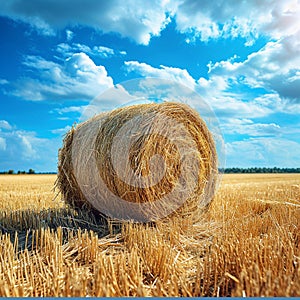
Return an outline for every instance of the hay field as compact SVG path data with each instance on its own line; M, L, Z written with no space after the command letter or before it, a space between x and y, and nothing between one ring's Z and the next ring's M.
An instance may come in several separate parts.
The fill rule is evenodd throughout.
M126 224L122 226L97 221L89 212L78 213L66 207L59 197L53 200L55 194L52 190L56 175L0 175L0 296L300 296L300 174L275 174L239 175L224 175L222 184L209 210L200 223L192 226L187 219L169 224L160 224L149 226Z

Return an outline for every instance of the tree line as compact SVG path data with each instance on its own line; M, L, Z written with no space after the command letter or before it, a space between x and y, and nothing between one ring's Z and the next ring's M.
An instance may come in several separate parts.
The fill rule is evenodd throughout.
M300 173L300 168L289 168L269 167L254 167L244 168L236 167L233 167L229 168L222 168L218 170L222 173L229 173L227 174L236 173ZM7 171L0 171L0 174L56 174L56 172L49 172L37 173L32 169L30 168L27 172L25 171L20 171L20 170L16 172L15 171L11 169Z
M225 173L269 173L300 173L300 168L289 168L269 167L252 167L246 168L232 167L230 168L220 169L220 172Z
M13 169L10 169L6 171L1 171L0 174L35 174L35 171L34 170L30 168L27 172L23 170L23 171L18 170L16 173Z

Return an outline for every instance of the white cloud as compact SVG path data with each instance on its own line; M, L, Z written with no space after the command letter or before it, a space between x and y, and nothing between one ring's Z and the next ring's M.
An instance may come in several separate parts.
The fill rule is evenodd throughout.
M110 57L115 55L115 51L112 49L107 47L101 46L95 46L93 47L93 51L94 53L98 53L101 55L99 56L106 57Z
M278 93L279 97L283 99L289 99L292 101L300 101L300 92L299 88L300 84L300 57L299 53L300 43L300 30L296 35L283 38L281 40L274 42L268 42L265 47L264 47L257 52L250 54L244 62L235 62L231 59L224 61L218 62L214 64L210 64L209 68L211 76L225 76L228 78L236 78L240 76L244 76L244 84L246 84L253 88L261 87L272 92Z
M66 59L63 64L60 64L52 61L48 61L41 57L37 56L27 56L24 62L24 65L33 72L34 76L20 79L15 84L15 89L13 93L16 96L35 101L42 100L70 99L75 100L90 100L100 93L113 85L113 81L111 77L109 77L104 66L98 66L91 60L89 56L84 53L76 53Z
M231 96L227 96L225 92L224 95L219 96L210 98L208 97L204 98L210 103L218 117L233 118L231 117L240 118L254 118L263 117L268 115L272 112L268 107L251 102L244 102L238 94Z
M8 0L1 6L0 14L29 23L38 29L41 33L50 35L55 34L55 30L67 26L82 25L89 26L106 33L115 32L124 37L132 38L138 43L147 45L152 36L158 36L170 21L170 16L174 17L178 31L187 34L187 41L199 39L203 41L219 38L235 38L239 36L246 39L245 45L251 46L259 35L263 35L277 39L295 34L300 25L300 3L296 0L272 0L250 1L222 0L217 2L208 0L158 0L150 1L130 0L126 1L118 0L105 1L91 0L86 1L80 0L73 1L69 0L46 0L42 1L36 0Z
M71 41L73 39L74 33L74 32L68 29L66 31L66 37L67 41Z
M254 123L252 120L248 119L234 119L230 118L225 121L221 123L221 128L223 132L223 133L227 134L236 135L236 134L241 135L245 135L257 137L260 136L268 137L266 136L277 136L282 135L282 131L281 127L277 124L273 123Z
M83 52L87 54L89 54L91 51L90 47L86 45L78 43L74 43L72 44L73 46L75 51L72 52L72 54L79 52Z
M117 84L103 93L94 98L89 104L90 105L85 106L83 110L79 119L80 122L85 121L90 118L102 112L111 110L126 104L136 99L136 96L127 91L121 84Z
M57 45L56 50L59 53L65 57L71 56L73 53L78 52L78 51L74 49L74 51L72 47L72 46L67 43L61 43Z
M5 141L6 148L2 150L6 150L6 155L11 158L15 155L17 155L16 158L21 158L26 160L32 158L36 158L36 151L32 148L32 143L36 137L35 138L35 133L31 132L28 132L20 130L11 130L8 132L0 132L1 138L1 139Z
M209 80L202 77L200 77L197 83L199 84L198 88L203 90L201 91L204 92L207 94L209 93L210 95L214 94L215 95L221 91L225 91L228 87L228 85L227 78L222 76L210 76Z
M282 167L294 167L300 165L300 144L294 141L283 138L273 137L260 137L258 138L251 138L241 141L237 141L226 144L227 160L227 167L235 167L233 166L246 167L252 166L261 167L271 167L275 166Z
M0 131L0 154L1 152L0 170L14 169L15 171L20 170L27 170L32 167L34 170L46 172L47 171L56 171L58 149L61 145L61 137L52 139L41 138L34 132L17 129L13 126L10 126L6 131Z
M300 97L300 57L299 53L300 45L300 2L296 0L279 1L275 0L267 1L237 2L233 0L225 1L218 1L217 4L208 0L201 1L189 0L182 2L177 9L176 16L177 28L181 31L187 33L189 41L197 39L204 41L217 38L226 38L245 37L247 46L251 46L259 35L264 35L271 40L259 51L251 53L245 61L237 62L237 55L227 60L208 64L209 71L207 79L199 78L197 89L212 105L222 116L230 102L232 106L232 111L241 112L241 116L248 118L247 114L253 112L252 117L264 116L272 112L286 112L295 114L299 111ZM253 101L249 98L257 88L266 90ZM258 101L269 96L270 102ZM244 91L240 92L243 87Z
M63 128L55 129L54 129L50 131L54 134L57 134L61 136L67 133L71 128L72 127L68 125Z
M188 87L193 88L194 88L196 84L194 79L190 75L186 69L182 69L173 67L169 67L161 65L160 68L155 68L145 63L141 63L136 61L127 61L125 62L126 70L129 72L135 72L143 76L144 77L153 77L176 81Z
M109 58L115 56L123 56L127 54L126 51L122 50L123 51L116 50L108 47L102 46L95 46L92 48L86 45L78 43L72 43L71 45L66 43L60 43L59 45L58 43L56 50L65 57L71 56L75 53L82 52L89 55L97 57L105 58Z
M289 99L285 98L280 98L280 96L276 93L266 93L253 99L253 103L267 107L275 113L277 112L282 113L295 115L299 116L298 112L300 111L300 102L290 101Z
M300 3L296 0L289 0L283 1L277 0L247 1L223 0L216 2L208 0L199 1L195 0L187 0L181 2L176 11L176 21L178 30L191 36L191 39L199 39L203 41L222 37L227 38L244 37L248 46L252 44L259 35L264 35L278 39L282 37L295 34L300 25Z
M1 79L0 77L0 85L5 85L9 83L9 81L5 79Z
M3 129L9 130L13 127L5 120L0 120L0 130Z
M174 81L182 84L196 91L205 101L209 103L219 117L249 118L266 116L272 112L270 108L262 103L253 101L247 102L243 101L243 96L225 91L230 88L227 76L211 76L208 80L202 77L196 82L187 70L178 68L162 66L159 68L155 68L145 63L141 63L136 61L127 61L125 64L127 72L135 72L144 77L155 77Z
M72 112L72 113L75 112L82 113L82 112L85 108L85 106L70 106L68 107L58 108L54 110L56 112L61 115L64 114ZM51 112L53 112L52 110Z
M43 34L53 34L56 28L63 28L70 25L84 25L92 27L104 32L117 32L122 36L131 38L141 44L148 44L152 36L159 35L161 31L169 21L167 14L170 10L171 4L167 1L162 1L158 0L152 1L140 1L130 0L126 1L118 0L105 1L91 0L86 1L78 0L75 1L71 0L43 0L45 1L33 0L29 1L23 0L7 0L5 4L1 6L0 15L4 15L27 22L39 29Z
M32 144L37 140L34 134L29 133L29 134L20 131L16 131L18 132L15 132L17 138L19 139L22 150L22 156L26 159L33 159L37 158L37 153Z

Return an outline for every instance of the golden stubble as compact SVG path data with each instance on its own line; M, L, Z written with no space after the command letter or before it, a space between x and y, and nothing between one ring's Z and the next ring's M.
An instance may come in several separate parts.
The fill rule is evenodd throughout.
M95 216L85 211L76 211L64 204L52 189L56 175L0 175L0 203L1 207L0 220L0 296L300 296L300 174L261 174L241 175L224 175L222 183L209 209L199 222L194 223L188 219L174 219L168 223L164 222L146 225L128 223L118 224L98 222Z

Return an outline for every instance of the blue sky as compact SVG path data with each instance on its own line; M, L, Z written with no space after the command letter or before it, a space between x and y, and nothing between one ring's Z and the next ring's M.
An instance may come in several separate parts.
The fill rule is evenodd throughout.
M75 123L79 121L84 108L98 95L117 84L130 79L154 77L172 80L190 87L209 103L219 120L226 146L226 166L248 167L257 166L300 167L300 1L289 0L283 1L268 0L256 1L163 0L159 1L117 0L108 1L84 0L6 0L0 8L0 171L10 169L18 170L57 171L57 152L62 143L63 134ZM115 108L118 104L112 98L108 108Z

